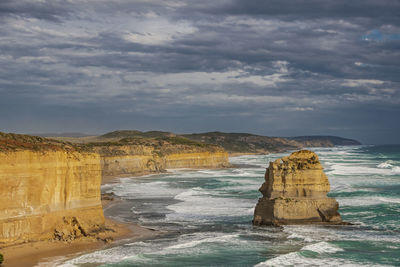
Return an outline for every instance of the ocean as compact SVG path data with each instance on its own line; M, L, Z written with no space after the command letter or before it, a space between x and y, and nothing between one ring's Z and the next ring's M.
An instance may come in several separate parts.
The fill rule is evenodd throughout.
M108 215L123 221L139 223L144 226L168 232L162 236L149 240L137 242L129 242L74 258L60 264L64 266L198 266L381 266L400 266L400 145L386 146L360 146L325 148L312 148L318 155L331 184L331 191L328 195L337 199L343 220L355 224L350 226L320 226L312 225L273 227L254 227L251 222L255 205L261 194L258 190L264 180L265 169L270 161L290 153L233 157L229 160L238 167L230 169L208 170L177 170L166 174L124 179L118 184L103 185L103 192L112 192L124 200L118 208L105 211Z

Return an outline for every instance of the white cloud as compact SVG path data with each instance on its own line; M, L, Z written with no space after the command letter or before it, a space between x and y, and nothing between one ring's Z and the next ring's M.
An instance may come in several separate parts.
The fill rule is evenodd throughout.
M276 87L280 83L291 80L286 77L287 71L287 63L282 61L275 64L278 69L276 73L268 75L255 75L243 70L235 70L224 72L190 72L176 73L160 74L156 75L152 73L142 72L138 72L131 74L127 74L125 78L132 81L139 80L146 80L151 84L157 87L162 87L166 85L177 85L181 84L190 85L209 85L218 86L223 84L238 83L249 83L260 86L267 87Z
M54 57L48 56L40 56L36 57L28 56L24 56L19 58L16 60L22 61L24 63L29 63L34 62L39 63L37 62L46 63L57 63L58 61Z
M290 107L286 108L286 110L291 111L301 111L299 112L308 111L314 111L314 108L312 107Z
M188 23L184 22L171 22L163 18L155 17L148 17L146 14L143 18L131 20L128 27L124 31L123 37L126 41L148 45L156 45L161 44L172 41L177 38L181 38L186 35L194 33L197 29Z
M345 81L341 83L342 86L353 87L371 86L376 85L380 85L384 84L384 81L380 80L358 79L346 79Z
M334 30L330 30L318 28L313 30L315 32L329 33L332 34L336 34L339 32Z
M275 105L281 103L281 104L285 103L285 104L294 102L296 100L292 98L284 96L258 96L238 95L226 93L210 93L212 94L190 95L184 95L181 101L187 104L191 103L195 104L195 103L204 105L215 106L223 105L254 104L273 104Z

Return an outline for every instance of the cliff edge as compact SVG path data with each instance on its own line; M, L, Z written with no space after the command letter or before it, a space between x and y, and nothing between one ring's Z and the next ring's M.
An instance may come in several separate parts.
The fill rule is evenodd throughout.
M293 153L289 156L270 162L269 166L266 170L265 181L259 190L264 195L259 200L255 209L253 223L255 225L273 225L296 224L318 223L325 224L342 224L341 218L338 212L339 205L335 199L327 197L327 194L330 190L330 185L317 156L314 152L306 150L303 150Z
M228 155L221 147L208 144L203 144L180 137L171 137L130 137L108 142L95 142L80 145L81 149L99 154L101 158L102 173L104 177L129 176L150 173L157 173L166 171L167 169L186 168L215 168L230 167Z
M100 196L101 174L100 155L78 151L72 146L65 143L32 136L0 133L0 246L26 242L52 239L66 241L87 237L97 238L97 233L103 229L104 219Z

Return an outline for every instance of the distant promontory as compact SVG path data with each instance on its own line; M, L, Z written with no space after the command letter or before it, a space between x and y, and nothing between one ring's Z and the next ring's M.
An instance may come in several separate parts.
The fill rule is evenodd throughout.
M218 145L223 147L228 153L249 153L264 154L280 152L299 149L306 147L330 147L337 146L360 145L362 144L356 140L333 136L308 136L286 137L276 137L264 136L246 133L234 133L212 132L206 132L208 133L190 134L186 134L181 136L198 142Z
M90 136L83 134L78 138L76 133L67 135L66 133L64 137L57 135L52 136L53 138L65 141L76 143L103 142L108 141L118 141L125 138L144 139L148 140L152 139L163 140L179 140L179 142L194 144L193 142L208 145L215 145L221 147L227 152L231 154L264 154L281 152L309 147L327 147L342 146L361 145L360 141L336 136L322 135L314 136L275 137L258 135L249 133L229 133L216 131L212 132L185 134L178 134L170 132L160 131L150 131L144 132L136 130L118 130L98 136Z

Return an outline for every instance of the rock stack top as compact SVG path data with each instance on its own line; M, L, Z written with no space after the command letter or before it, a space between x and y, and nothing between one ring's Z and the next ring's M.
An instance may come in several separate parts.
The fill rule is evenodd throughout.
M260 198L256 208L253 223L257 225L280 224L317 223L332 223L336 224L342 222L338 210L338 204L335 199L326 197L330 189L330 185L317 156L314 152L306 150L301 150L290 155L271 162L266 170L265 181L259 190L264 196Z
M323 168L319 161L318 157L314 152L306 150L303 150L293 153L289 156L278 159L270 163L265 175L265 182L260 189L260 191L264 197L272 198L281 197L306 197L310 198L317 197L324 197L330 190L330 185L327 177L323 171Z

